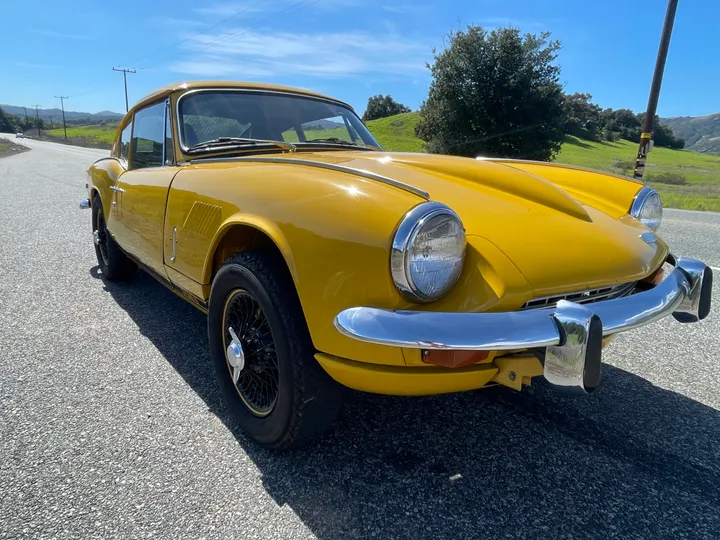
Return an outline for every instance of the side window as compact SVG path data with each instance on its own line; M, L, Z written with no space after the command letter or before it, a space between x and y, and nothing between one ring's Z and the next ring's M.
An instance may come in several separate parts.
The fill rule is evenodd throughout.
M165 164L172 164L174 160L174 150L172 136L172 132L170 112L170 106L166 107L165 124Z
M120 137L119 152L119 157L127 162L129 156L129 152L131 139L132 126L132 122L131 120L123 130Z
M296 129L293 127L285 131L283 131L281 135L282 135L283 141L288 142L299 142L299 138Z
M163 165L163 140L165 136L165 101L140 110L135 113L134 122L135 126L132 139L132 152L131 169L136 169L152 167L158 167Z

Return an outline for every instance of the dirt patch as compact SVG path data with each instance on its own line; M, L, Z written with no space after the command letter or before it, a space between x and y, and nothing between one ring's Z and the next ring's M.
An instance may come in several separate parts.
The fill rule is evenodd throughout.
M30 150L30 148L16 143L10 140L4 138L0 138L0 158L9 156L24 152Z

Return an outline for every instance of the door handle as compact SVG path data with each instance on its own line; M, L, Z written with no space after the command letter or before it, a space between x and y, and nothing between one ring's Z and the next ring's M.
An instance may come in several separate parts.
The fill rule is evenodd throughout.
M124 193L125 191L124 189L114 186L110 186L110 189L117 192Z

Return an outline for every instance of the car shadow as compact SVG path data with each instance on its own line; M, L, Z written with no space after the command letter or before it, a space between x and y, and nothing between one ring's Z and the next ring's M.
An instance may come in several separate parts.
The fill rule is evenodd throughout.
M266 490L279 505L287 505L319 539L366 538L610 538L717 538L720 524L720 412L677 393L660 388L631 373L606 365L603 374L604 385L592 395L579 398L560 395L542 381L521 394L500 388L451 395L413 398L386 397L349 391L342 414L326 436L295 452L280 454L265 451L241 433L228 416L209 361L205 316L142 272L132 284L103 283L105 287L146 336L237 439L261 471ZM173 318L159 317L158 313L173 313Z

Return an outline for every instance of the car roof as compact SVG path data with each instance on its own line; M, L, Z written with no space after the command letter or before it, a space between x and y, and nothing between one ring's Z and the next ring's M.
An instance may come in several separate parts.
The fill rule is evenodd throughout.
M129 112L132 112L141 107L149 103L167 96L177 91L201 89L230 88L256 90L263 90L287 93L296 94L330 100L343 105L353 110L350 105L332 97L308 90L299 88L263 83L236 81L198 80L174 83L160 88L145 96L136 103Z

